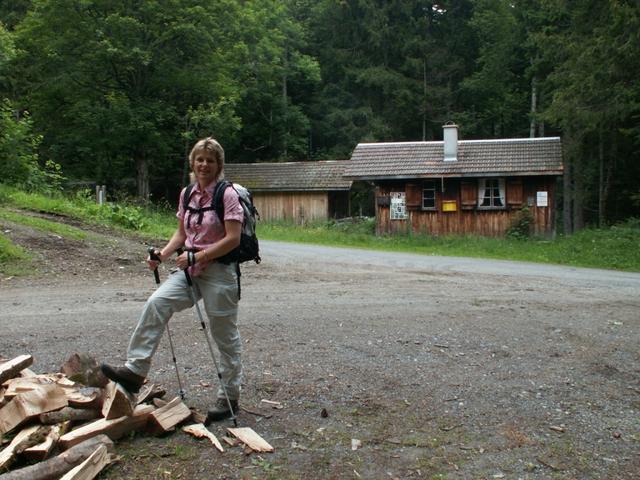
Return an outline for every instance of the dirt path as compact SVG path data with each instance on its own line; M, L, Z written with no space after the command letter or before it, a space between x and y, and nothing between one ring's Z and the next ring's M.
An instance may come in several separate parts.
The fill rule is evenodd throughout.
M161 439L138 437L117 444L122 458L103 478L438 478L457 479L636 478L640 467L640 275L506 262L390 254L263 242L263 264L244 268L241 316L245 368L244 407L270 415L270 419L242 412L239 423L252 427L277 448L275 454L245 456L238 448L219 455L208 446L179 433ZM137 241L96 232L87 241L71 242L5 223L0 226L15 241L43 256L36 264L42 273L28 278L0 280L0 354L7 356L28 352L36 356L35 371L56 370L69 353L89 350L99 359L122 361L138 312L154 285L143 263L144 245ZM191 310L175 316L171 328L188 386L188 403L204 411L210 402L215 384L203 339ZM163 342L154 360L151 376L172 391L177 389L167 344ZM284 408L275 411L260 405L261 398L282 402ZM352 451L352 439L360 440L362 446ZM220 435L225 424L211 428Z

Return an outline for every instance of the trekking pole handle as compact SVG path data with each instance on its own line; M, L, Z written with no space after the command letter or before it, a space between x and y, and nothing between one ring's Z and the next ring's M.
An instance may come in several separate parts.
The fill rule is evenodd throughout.
M148 249L149 259L157 261L161 261L160 257L156 254L156 250L155 248L150 246ZM160 279L159 274L157 266L153 271L156 284L160 284Z
M185 277L187 282L190 287L194 286L193 285L192 279L189 273L187 268L185 268L184 271ZM182 247L181 247L177 249L176 252L177 255L181 255L186 250Z

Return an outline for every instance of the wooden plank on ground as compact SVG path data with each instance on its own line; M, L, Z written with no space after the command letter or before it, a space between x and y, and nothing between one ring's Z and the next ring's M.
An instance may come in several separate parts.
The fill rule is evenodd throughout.
M64 475L60 480L92 480L101 472L104 467L111 463L111 457L105 445L100 445L84 462L78 465Z
M218 440L216 436L205 427L202 423L197 423L199 424L195 424L183 427L183 431L192 435L198 438L208 438L211 442L220 452L225 452L221 444Z
M28 440L30 436L36 433L39 427L36 425L34 426L28 427L20 431L16 435L7 447L0 452L0 471L1 471L9 467L14 458L16 453L16 449L23 441Z
M128 416L132 415L135 402L134 397L121 386L114 382L110 382L104 389L104 400L102 410L102 415L108 420L124 416Z
M151 432L155 434L161 434L172 430L180 423L184 421L191 416L191 412L187 406L183 403L179 397L175 397L174 399L162 407L154 411L149 417L149 427Z
M62 423L58 425L53 425L43 442L26 449L22 453L23 456L30 460L42 461L47 458L49 454L56 446L62 430L64 428Z
M228 432L240 440L252 450L258 452L273 452L274 448L252 429L248 427L243 427L239 428L227 428Z
M113 440L117 440L129 432L139 430L146 426L149 416L155 409L152 405L140 405L135 408L132 416L124 416L116 419L108 420L103 418L87 424L71 431L60 437L59 444L64 448L68 448L94 436L104 434Z
M61 408L67 406L67 399L62 388L55 384L49 385L41 385L38 389L16 395L11 401L0 409L0 434L5 434L26 420L34 416Z
M2 480L49 480L59 478L77 465L81 464L85 460L101 445L105 445L110 453L113 451L113 442L105 435L99 435L72 447L57 456L36 464L6 473L2 476Z
M7 380L16 377L24 369L30 366L33 362L33 357L30 355L21 355L1 364L0 365L0 384L4 383Z

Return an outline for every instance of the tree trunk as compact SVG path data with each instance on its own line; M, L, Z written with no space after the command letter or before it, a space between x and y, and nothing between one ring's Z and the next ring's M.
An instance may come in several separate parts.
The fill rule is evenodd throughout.
M137 187L137 196L141 199L145 201L149 200L149 177L148 166L145 153L141 152L136 159Z
M283 133L283 154L284 158L288 158L288 136L289 132L288 123L288 93L287 84L288 80L287 76L288 66L288 49L285 47L284 58L283 80L282 83L282 95L283 117L284 126Z
M605 224L605 217L604 210L605 206L604 191L604 185L605 181L604 176L604 158L603 135L603 128L601 124L598 133L598 159L599 163L598 194L598 226L601 227Z
M563 180L563 230L565 235L569 235L573 233L572 216L571 214L572 210L572 199L573 195L572 186L572 170L571 157L569 152L565 152L563 156L564 169ZM567 143L571 142L569 134L568 134Z
M575 155L573 161L573 229L573 233L584 228L584 169L580 168L584 163L580 149L576 149Z
M534 138L536 131L536 118L537 96L537 82L534 76L531 81L531 100L530 123L530 130L529 134L530 138Z
M427 86L426 59L423 59L423 104L422 127L422 140L426 142L426 126L427 104Z

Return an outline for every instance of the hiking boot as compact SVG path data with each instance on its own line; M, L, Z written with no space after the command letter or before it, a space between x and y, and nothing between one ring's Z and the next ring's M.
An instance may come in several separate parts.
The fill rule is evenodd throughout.
M103 363L101 366L101 370L104 375L111 380L119 384L128 391L132 393L137 393L145 381L145 377L138 375L134 373L126 367L114 367Z
M229 408L226 398L218 399L214 408L208 410L207 417L204 425L208 425L212 422L219 421L232 416L232 412ZM238 400L234 400L230 399L231 408L233 409L233 414L237 414L238 410Z

